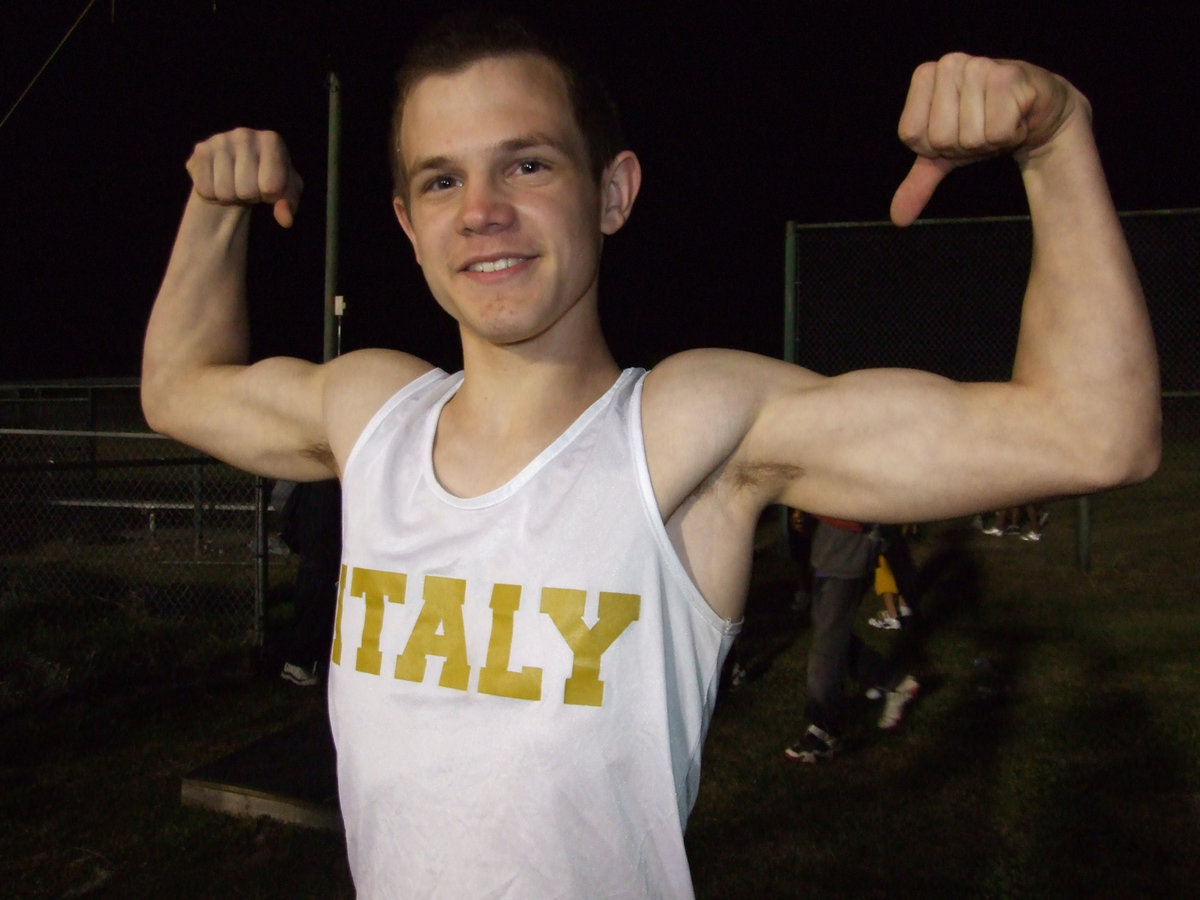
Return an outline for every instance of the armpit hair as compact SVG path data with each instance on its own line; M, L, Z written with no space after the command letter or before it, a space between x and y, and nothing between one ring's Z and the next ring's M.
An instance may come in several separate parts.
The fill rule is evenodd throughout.
M730 474L734 487L739 489L748 488L757 489L778 487L785 483L796 480L804 474L804 470L797 465L772 463L738 464Z
M325 442L321 442L301 451L301 455L320 463L331 469L336 469L335 459L329 444Z
M721 483L737 490L745 489L771 491L802 476L804 472L802 467L789 464L757 463L721 467L712 473L696 487L691 496L698 498L711 491Z

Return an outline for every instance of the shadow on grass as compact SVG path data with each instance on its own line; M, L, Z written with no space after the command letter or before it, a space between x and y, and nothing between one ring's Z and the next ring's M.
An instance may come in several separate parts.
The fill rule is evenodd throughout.
M1200 822L1194 753L1184 749L1196 734L1172 736L1164 729L1162 719L1135 685L1137 662L1129 666L1108 647L1085 641L1082 645L1089 688L1075 695L1070 703L1054 710L1055 722L1043 754L1031 761L1027 802L1030 812L1027 850L1030 892L1053 891L1064 896L1192 896L1200 879Z
M920 624L903 632L871 635L920 673L923 693L897 732L880 733L868 724L873 707L856 699L862 725L844 757L814 767L788 763L780 751L794 737L803 701L804 632L776 645L767 626L761 644L772 649L771 664L758 680L719 704L706 752L704 785L686 837L698 897L1190 896L1200 879L1200 770L1195 759L1200 733L1195 714L1194 619L1184 589L1167 593L1143 574L1086 576L1025 545L985 543L968 530L948 530L929 551L921 572ZM1157 601L1152 605L1135 592L1140 587Z
M747 659L778 662L780 670L739 692L717 712L706 758L704 798L688 829L687 841L698 897L907 896L968 892L989 878L992 841L975 839L991 830L996 797L979 793L979 785L993 785L997 754L1009 738L1011 689L1027 633L993 632L967 651L978 661L965 680L947 680L929 654L928 642L940 631L976 612L983 598L983 575L962 538L950 537L920 569L920 616L903 633L877 637L893 644L897 665L920 674L923 694L897 732L881 732L872 727L879 708L858 696L852 703L851 718L861 724L848 736L847 753L833 762L810 767L784 760L782 749L796 735L779 732L780 722L799 722L803 701L803 631L784 615L790 595L771 582L755 595L747 614ZM924 831L918 842L946 847L953 857L936 864L882 848L902 846L917 829ZM950 822L943 815L947 805L964 811ZM922 711L926 703L933 708L929 721Z
M844 757L812 767L786 761L781 752L788 738L778 731L780 704L764 697L727 711L706 762L706 806L688 827L687 842L698 897L814 897L979 896L978 886L991 880L992 855L998 843L999 755L1010 739L1011 670L1019 668L1023 634L991 635L988 654L999 662L976 672L964 683L943 683L939 677L927 677L923 702L937 707L927 719L919 703L897 732L880 732L863 722ZM935 865L923 854L904 851L913 846L940 848ZM747 741L758 745L757 753L745 750ZM860 712L869 709L863 701L855 701Z

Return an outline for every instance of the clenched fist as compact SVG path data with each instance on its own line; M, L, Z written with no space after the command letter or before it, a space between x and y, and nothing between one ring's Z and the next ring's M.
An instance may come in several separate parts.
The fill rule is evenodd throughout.
M262 202L272 205L275 220L284 227L292 227L303 188L303 181L292 166L288 150L281 137L275 132L239 128L212 137L196 145L186 167L192 179L194 192L204 200L223 205L251 205Z
M1020 61L996 60L952 52L936 62L926 62L915 70L898 128L900 139L919 156L897 191L891 205L891 218L897 225L909 225L921 212L941 180L954 168L1003 153L1015 153L1020 160L1048 143L1074 117L1090 120L1090 108L1086 99L1064 79L1039 67Z

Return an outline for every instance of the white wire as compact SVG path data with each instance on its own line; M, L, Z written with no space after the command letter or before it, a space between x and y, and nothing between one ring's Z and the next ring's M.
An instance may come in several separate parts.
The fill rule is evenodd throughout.
M16 100L0 122L0 129L6 123L18 106L33 87L53 59L96 2L96 0L89 0L85 8L42 65L29 83Z

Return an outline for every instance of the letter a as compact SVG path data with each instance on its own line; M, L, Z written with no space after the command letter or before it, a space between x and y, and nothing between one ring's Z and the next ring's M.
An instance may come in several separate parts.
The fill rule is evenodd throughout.
M468 684L470 669L467 659L465 632L462 609L465 598L466 582L460 579L429 575L425 577L423 597L425 601L403 653L396 659L395 678L418 682L423 682L428 655L441 656L445 658L439 683L443 687L466 691Z

